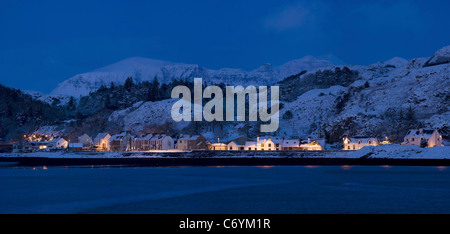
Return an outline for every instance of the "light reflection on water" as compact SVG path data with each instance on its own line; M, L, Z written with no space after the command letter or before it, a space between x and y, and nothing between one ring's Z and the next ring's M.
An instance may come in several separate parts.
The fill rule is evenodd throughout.
M352 168L352 166L348 165L343 165L340 167L344 170L348 170Z
M443 171L447 169L447 167L445 166L438 166L436 167L439 171Z

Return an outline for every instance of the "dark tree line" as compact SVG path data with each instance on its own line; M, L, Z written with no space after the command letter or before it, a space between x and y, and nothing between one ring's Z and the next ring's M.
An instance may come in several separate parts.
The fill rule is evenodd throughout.
M7 140L7 141L20 139L23 135L25 133L36 130L39 126L45 125L57 122L64 119L69 118L69 115L65 108L60 108L42 101L34 100L32 96L24 93L20 90L6 87L0 84L0 139Z
M280 99L284 101L293 101L297 99L297 97L310 90L315 89L324 89L328 88L332 86L339 85L346 87L353 83L355 81L361 79L358 71L352 70L344 66L342 69L337 67L333 70L327 69L318 71L314 73L308 74L304 71L296 75L291 76L278 83L280 87ZM365 83L365 88L369 87L369 83Z

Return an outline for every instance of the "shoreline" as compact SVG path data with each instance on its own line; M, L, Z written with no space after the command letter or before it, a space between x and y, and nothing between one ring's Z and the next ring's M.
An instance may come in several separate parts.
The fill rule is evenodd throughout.
M33 157L22 157L18 158L8 157L0 157L0 162L11 163L16 166L113 166L136 167L171 167L190 166L194 167L213 166L305 166L450 166L450 159L397 159L375 158L249 158L233 158L229 157L215 158L174 158L170 157L162 158L55 158Z
M365 147L356 151L241 151L178 151L120 152L72 152L68 151L0 154L0 162L11 163L21 166L70 166L75 165L80 166L102 165L156 167L179 166L277 166L322 165L394 165L417 166L450 166L450 147L421 148L416 146L404 146L388 145L375 147Z

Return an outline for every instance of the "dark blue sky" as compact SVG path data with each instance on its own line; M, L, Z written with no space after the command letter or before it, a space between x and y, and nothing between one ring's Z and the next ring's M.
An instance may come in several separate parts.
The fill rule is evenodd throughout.
M251 70L266 62L279 65L289 60L309 55L315 56L332 54L351 64L368 64L398 56L408 58L431 56L437 49L450 44L450 21L448 17L450 10L450 1L422 1L389 0L383 1L332 0L308 1L304 0L282 1L203 0L125 1L23 1L5 0L0 2L0 83L15 88L36 90L48 93L60 82L76 74L89 71L129 57L139 56L176 62L193 63L212 69L230 67Z

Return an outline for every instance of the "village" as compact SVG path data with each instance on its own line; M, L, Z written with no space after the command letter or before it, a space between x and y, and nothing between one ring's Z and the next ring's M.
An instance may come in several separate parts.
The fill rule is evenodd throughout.
M120 132L122 133L111 135L108 133L99 133L93 138L87 134L80 135L75 143L60 136L33 134L29 136L24 135L25 140L12 145L12 152L17 153L67 151L113 152L146 152L157 151L162 152L207 150L216 151L320 151L331 150L326 147L325 139L310 139L275 137L258 137L254 139L242 136L231 140L222 141L219 139L215 142L208 141L203 135L181 134L174 136L167 134L150 134L139 136L135 136L128 132ZM429 129L411 129L405 136L401 145L416 145L425 148L439 146L444 146L442 136L437 130ZM340 150L350 151L359 150L364 147L369 146L376 146L392 144L387 137L380 139L377 137L351 137L347 135L342 137L342 142Z

